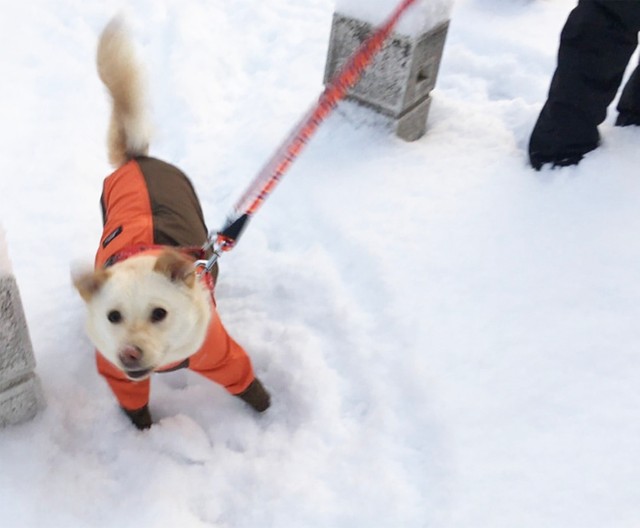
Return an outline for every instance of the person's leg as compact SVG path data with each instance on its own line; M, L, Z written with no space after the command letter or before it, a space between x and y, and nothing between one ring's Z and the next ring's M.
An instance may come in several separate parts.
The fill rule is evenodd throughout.
M640 64L634 71L627 82L620 97L617 107L619 113L616 122L616 126L628 126L633 125L640 126Z
M578 6L571 12L563 29L558 54L558 64L551 83L548 99L539 116L530 138L529 153L531 164L536 170L546 163L561 166L578 163L586 153L596 148L599 143L598 125L605 119L607 108L616 95L629 59L637 45L637 22L640 18L640 1L622 0L612 2L593 0L580 0Z

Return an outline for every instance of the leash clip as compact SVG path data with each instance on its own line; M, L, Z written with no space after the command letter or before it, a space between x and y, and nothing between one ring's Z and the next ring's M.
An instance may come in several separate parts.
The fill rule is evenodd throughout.
M211 249L212 254L209 259L204 259L196 260L194 264L197 270L198 277L200 277L211 272L211 271L219 259L225 251L229 251L234 245L232 240L219 233L215 233L215 239L212 233L206 244L202 247L202 251L205 253Z
M218 232L211 232L207 241L202 248L203 254L211 250L213 255L207 260L198 260L195 264L196 268L202 268L198 273L198 277L211 271L223 252L232 250L247 224L249 219L249 214L245 213L234 219L229 219L224 229Z

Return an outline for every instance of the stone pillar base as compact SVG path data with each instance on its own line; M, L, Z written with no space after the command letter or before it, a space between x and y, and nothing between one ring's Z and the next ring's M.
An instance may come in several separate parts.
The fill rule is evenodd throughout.
M0 391L0 427L11 425L15 425L32 419L44 405L44 400L41 387L38 378L32 374L27 377L8 387Z
M39 382L34 374L35 362L32 347L16 282L12 275L0 276L0 427L20 423L33 418L38 411L44 404L44 400Z

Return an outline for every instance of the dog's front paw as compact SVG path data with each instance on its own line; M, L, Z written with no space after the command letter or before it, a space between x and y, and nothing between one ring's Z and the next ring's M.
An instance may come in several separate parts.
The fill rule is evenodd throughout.
M264 412L270 407L270 395L266 390L258 378L255 378L246 390L236 396L248 404L255 410L258 412Z
M146 405L140 409L134 410L128 410L123 408L123 410L127 415L135 426L140 430L144 430L150 428L152 424L152 419L149 410L148 405Z

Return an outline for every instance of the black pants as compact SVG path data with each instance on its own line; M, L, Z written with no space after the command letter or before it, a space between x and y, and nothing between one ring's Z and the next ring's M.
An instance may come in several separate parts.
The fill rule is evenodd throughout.
M627 65L638 43L638 33L640 29L640 0L580 0L578 5L570 14L562 31L558 55L557 68L552 79L548 99L543 108L530 138L529 153L533 167L541 163L569 161L577 156L578 162L583 154L597 147L599 143L598 125L605 120L607 107L614 99L619 88ZM620 113L619 124L640 124L640 66L634 72L622 93L618 107Z

